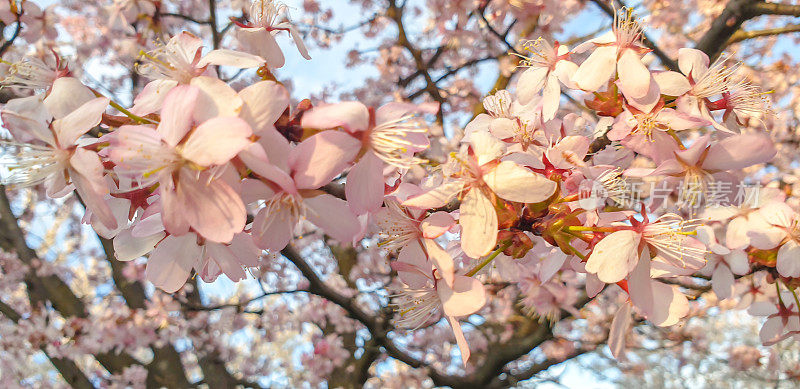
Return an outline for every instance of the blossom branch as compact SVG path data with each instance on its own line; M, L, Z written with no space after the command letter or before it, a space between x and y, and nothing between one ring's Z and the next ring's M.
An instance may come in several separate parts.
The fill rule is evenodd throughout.
M58 371L61 376L67 384L74 388L95 388L86 376L75 363L71 359L63 358L57 358L50 355L45 346L40 345L39 348ZM0 301L0 312L13 322L18 323L22 316L8 305Z
M440 104L437 114L437 120L440 124L444 122L443 108L441 105L446 102L438 87L432 78L425 61L422 56L422 52L417 48L413 44L408 38L403 22L403 8L398 6L396 0L388 0L388 7L386 14L389 18L393 20L398 30L397 44L405 48L413 58L418 70L421 71L426 85L425 89L432 99Z
M4 244L3 249L7 251L15 251L22 262L31 267L26 277L26 282L32 306L48 301L52 302L54 308L65 317L72 317L87 318L89 315L83 302L72 291L67 284L56 275L38 276L33 265L39 261L34 250L29 247L25 240L25 235L17 223L17 219L11 210L10 203L5 191L5 186L0 185L0 233L8 239ZM118 373L132 365L142 364L127 353L116 354L104 352L95 354L96 359L111 373Z

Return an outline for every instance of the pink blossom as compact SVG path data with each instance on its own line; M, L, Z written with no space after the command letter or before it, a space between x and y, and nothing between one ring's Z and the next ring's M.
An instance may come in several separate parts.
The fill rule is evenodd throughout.
M414 154L428 148L427 127L415 113L424 109L412 104L402 103L390 103L372 111L359 102L345 102L337 104L316 107L303 115L302 123L304 127L323 129L342 127L345 131L362 140L364 152L349 172L345 189L347 198L354 212L361 214L377 211L383 201L384 189L384 163L398 169L406 169L422 161Z
M104 181L104 169L100 159L94 151L79 146L79 138L99 123L108 103L107 98L93 98L93 93L73 78L59 78L50 95L44 100L26 100L30 105L20 113L3 111L3 120L17 124L14 131L19 131L17 137L33 143L3 142L6 146L16 150L16 154L6 163L12 173L2 181L15 186L26 187L44 183L48 196L55 198L66 196L74 187L88 207L107 228L114 229L117 223L104 197L109 191ZM49 112L57 118L52 121L45 112ZM29 118L25 113L34 115ZM70 99L69 102L60 99Z
M428 322L439 310L443 314L452 328L461 353L462 361L465 366L471 354L459 323L456 317L469 315L476 312L484 305L486 297L482 283L476 279L462 275L455 275L451 285L439 276L432 268L429 261L425 259L425 253L420 251L414 255L409 255L392 263L392 267L397 271L400 278L407 286L400 294L396 295L394 302L397 306L399 317L395 317L395 323L398 327L407 328L417 328Z
M209 240L222 243L230 241L236 233L243 230L246 217L244 205L235 189L223 180L217 178L208 168L225 164L251 144L250 137L252 130L244 120L234 117L216 117L194 126L195 111L206 109L200 90L193 86L181 86L173 89L165 99L160 122L157 128L148 125L124 126L109 137L111 145L106 152L109 158L117 164L116 173L143 180L139 185L146 186L158 183L164 224L168 233L179 236L188 232L190 227Z
M252 20L247 24L239 24L238 39L245 49L266 59L267 64L272 68L281 68L285 62L284 56L275 39L274 35L281 31L288 31L301 55L307 60L311 59L304 43L299 33L295 27L288 19L288 7L273 0L255 0L251 5L249 14ZM286 22L282 20L285 16Z
M641 44L641 27L633 18L630 10L622 10L621 14L616 15L612 34L607 34L578 46L573 51L582 52L594 47L593 53L578 67L571 80L580 88L587 91L596 91L608 81L616 71L619 77L619 84L623 94L632 98L641 98L646 96L651 88L652 76L641 60L641 56L650 51Z

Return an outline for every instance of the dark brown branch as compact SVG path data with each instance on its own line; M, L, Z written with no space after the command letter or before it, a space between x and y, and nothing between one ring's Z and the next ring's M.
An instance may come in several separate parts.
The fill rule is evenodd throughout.
M214 50L219 48L221 41L221 37L218 29L217 22L217 17L216 0L209 0L209 18L208 23L210 27L212 35L212 41Z
M475 373L468 376L448 375L440 373L425 363L402 350L389 338L390 326L383 316L379 316L365 311L359 307L354 299L344 296L325 284L315 271L292 247L288 246L280 253L294 264L309 281L309 292L324 298L338 305L346 311L350 317L358 321L367 328L374 340L385 349L388 355L414 368L427 368L429 375L436 386L449 386L453 388L472 388L490 383L502 370L506 364L525 355L545 341L552 338L552 333L548 325L537 323L535 328L527 334L514 337L506 342L494 345L489 351ZM575 306L578 310L591 300L584 296ZM570 316L568 312L562 312L562 317L566 318Z
M730 0L719 16L713 21L709 29L697 43L695 48L704 52L713 60L721 54L730 38L738 31L744 22L758 15L754 10L754 6L764 3L751 0Z
M510 31L510 26L507 30L505 34L501 34L495 29L491 25L485 15L485 11L488 5L488 2L484 2L486 3L478 9L476 13L484 24L486 29L499 40L507 47L509 52L519 54L518 50L512 44L507 41L507 36Z
M172 17L182 19L196 24L203 25L207 25L211 23L208 21L199 20L191 17L190 16L178 13L160 13L159 16L162 17Z
M423 59L421 50L415 47L412 42L408 39L403 22L403 7L397 5L396 0L389 0L388 8L386 12L386 16L394 21L398 30L397 44L405 48L413 58L417 68L421 73L425 81L426 86L425 89L433 100L440 104L437 114L437 121L441 124L444 122L443 105L446 101L430 74L427 62Z
M389 332L388 323L382 320L377 320L374 314L365 311L359 307L353 299L342 295L324 283L313 268L306 262L302 258L290 245L280 252L285 257L296 266L309 282L309 292L326 299L338 305L346 311L350 317L358 321L368 329L373 339L385 349L388 355L414 368L429 367L425 363L403 351L387 336ZM461 377L444 375L431 368L429 374L436 386L455 386L462 382Z
M751 6L751 11L754 16L767 15L778 15L793 16L797 17L800 16L800 5L793 4L777 3L759 1Z
M773 36L791 33L800 32L800 24L794 24L786 26L762 30L746 31L740 30L733 34L733 36L728 40L727 45L728 45L750 39L769 36Z
M582 355L596 350L597 345L593 344L583 347L577 348L563 358L548 358L541 362L537 363L522 371L517 373L513 373L509 372L503 379L498 379L492 383L491 387L503 387L516 386L519 382L527 380L532 378L536 375L554 366L575 358Z
M22 28L22 24L20 21L20 17L18 14L16 17L16 26L14 31L11 37L3 43L0 47L0 57L2 57L5 53L11 46L18 37L20 33Z

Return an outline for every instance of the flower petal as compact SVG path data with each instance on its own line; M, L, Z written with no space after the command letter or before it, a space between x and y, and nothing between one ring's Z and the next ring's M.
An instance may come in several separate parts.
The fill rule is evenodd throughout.
M651 75L648 69L642 62L636 51L629 49L625 49L619 59L617 65L620 84L620 88L626 96L634 98L640 98L646 96L650 88Z
M345 245L349 244L360 233L361 229L360 223L345 201L328 194L323 194L313 197L309 197L302 200L308 209L306 216L311 222L322 229L328 235Z
M264 130L273 128L274 124L286 110L289 104L289 96L287 90L282 85L272 81L261 81L249 86L238 93L244 104L241 117L248 122L252 128L254 133L258 133Z
M709 170L735 170L761 163L767 162L773 159L777 151L771 138L768 134L762 133L756 134L747 134L731 136L726 138L711 146L705 159L703 164L703 168Z
M117 260L122 261L128 261L133 260L145 255L153 250L158 242L166 236L166 232L162 232L145 237L135 237L131 235L131 229L127 229L120 232L113 240L114 253Z
M189 224L201 235L207 239L215 242L224 243L230 242L234 235L242 231L246 221L246 210L240 196L227 184L223 180L214 179L210 180L203 174L198 180L189 170L184 168L181 172L177 188L177 195L181 202L181 207Z
M287 207L283 207L273 213L268 212L268 208L262 208L255 216L252 228L252 232L254 240L258 247L273 252L277 252L283 249L289 243L293 236L293 232L298 220L293 217L291 210Z
M698 80L708 69L710 61L708 55L699 50L691 48L681 48L678 52L678 62L680 70L684 75L691 76L694 80Z
M77 191L87 206L106 228L111 229L117 229L117 221L108 204L105 200L105 195L109 194L109 190L105 183L103 175L103 165L98 155L94 152L81 148L77 148L70 159L70 177L75 186Z
M94 93L77 79L73 77L59 77L54 82L48 95L43 101L49 113L56 119L64 118L84 104L96 98Z
M445 280L446 284L452 287L454 282L454 263L453 259L448 252L443 249L437 242L431 239L422 239L429 259L433 263L440 274L441 278Z
M301 142L290 151L289 164L297 187L301 189L316 189L328 183L344 171L357 155L361 147L361 141L343 132L331 130L316 134Z
M462 227L461 236L461 246L465 254L472 258L479 258L487 254L495 247L496 243L498 227L498 218L493 205L489 199L478 189L472 189L466 195L462 201L460 208L460 212L459 223Z
M384 195L384 189L383 162L372 152L366 152L348 173L345 188L345 192L347 200L351 208L356 215L360 215L370 212L374 212L382 207Z
M543 201L550 197L555 191L557 184L540 174L534 172L529 169L522 167L511 161L503 161L496 167L483 176L484 181L497 195L505 200L524 203L535 203Z
M201 90L194 113L194 122L201 123L218 116L233 117L238 116L242 109L243 105L243 101L231 87L220 79L206 76L199 76L192 79L190 84Z
M596 244L586 263L586 272L597 274L600 280L607 283L615 283L620 281L626 277L635 266L639 257L637 249L640 239L640 235L634 231L630 230L624 230L611 233Z
M249 138L252 134L250 127L244 120L236 117L216 117L203 123L193 131L181 149L181 156L201 166L221 165L226 163L252 143Z
M175 147L180 143L191 128L193 121L193 114L201 92L199 88L188 85L181 85L171 89L164 100L158 130L162 135L164 139L170 146Z
M369 125L369 112L366 106L359 102L352 101L335 104L323 105L314 108L303 114L302 121L302 126L306 128L323 129L330 129L338 127L342 127L349 132L359 132L368 129Z
M777 255L777 261L776 268L779 274L785 277L797 278L800 277L800 245L794 240L789 240L779 248Z
M442 280L437 281L437 292L442 302L443 311L445 315L454 317L470 315L478 311L485 304L486 298L485 291L482 283L478 280L474 278L460 275L456 275L452 287L449 286Z
M448 213L443 211L438 211L431 214L420 223L420 227L423 237L427 239L436 239L453 227L456 223L455 219Z
M157 287L168 293L174 293L182 287L190 275L193 267L198 264L202 251L201 247L196 244L197 237L193 234L188 234L180 237L170 236L163 240L153 251L148 260L145 271L145 277Z
M525 105L532 101L535 96L543 89L550 69L546 67L528 67L520 76L517 82L517 88L516 93L519 103Z
M689 309L689 305L688 300L685 295L681 293L677 286L666 285L660 282L653 282L654 304L653 313L648 316L648 320L661 327L674 325L683 317L687 316Z
M448 315L447 319L453 331L456 342L459 348L462 361L463 365L466 367L467 362L469 359L471 354L467 343L460 325L456 319Z
M720 264L716 268L712 274L711 283L713 291L718 297L721 300L730 298L733 294L734 290L734 277L731 271L727 266Z
M413 241L400 250L396 261L392 263L392 268L396 270L400 279L411 288L418 289L425 287L431 281L432 267L419 241ZM399 264L403 264L408 266L394 266Z
M157 111L163 106L163 102L170 90L178 85L177 81L169 79L165 79L161 80L155 80L146 84L142 91L138 94L134 100L134 105L129 111L137 115L144 116Z
M680 96L691 90L691 85L685 76L677 72L671 71L663 71L661 72L654 72L653 76L662 94L669 96Z
M630 325L632 321L631 312L632 305L624 302L618 310L613 319L609 331L608 345L613 356L618 360L624 360L625 342Z
M581 89L592 92L597 90L609 80L613 74L616 68L616 64L617 50L616 46L599 46L592 53L578 68L573 76L572 81Z
M281 68L285 63L285 58L274 36L264 28L240 28L237 33L237 39L247 51L254 53L265 59L270 68Z
M243 52L226 49L217 49L209 52L198 61L196 67L202 68L208 65L229 66L242 69L247 68L253 68L258 67L265 63L265 59L259 56Z
M411 207L423 209L430 209L442 207L459 194L464 186L464 181L460 180L451 180L437 186L426 192L409 198L401 204L407 207Z
M82 105L77 109L66 116L53 122L53 127L58 141L61 147L65 148L75 144L76 140L91 129L99 124L101 120L109 101L107 98L96 98Z

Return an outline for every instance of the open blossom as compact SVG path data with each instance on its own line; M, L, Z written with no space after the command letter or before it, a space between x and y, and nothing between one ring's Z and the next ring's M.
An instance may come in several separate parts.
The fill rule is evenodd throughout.
M49 40L54 40L59 36L55 26L56 23L55 4L49 6L43 9L33 2L24 2L22 6L22 13L20 19L26 26L22 31L21 35L30 42L34 42L42 38Z
M173 293L182 287L190 276L194 268L205 282L212 282L221 274L225 274L231 281L239 281L246 278L245 268L258 266L259 249L254 245L250 236L242 233L236 234L230 243L218 243L205 240L192 232L181 236L170 235L160 242L149 256L145 272L147 279L156 286L169 293Z
M360 214L377 211L383 201L384 191L384 163L399 169L407 169L421 161L415 154L428 148L430 143L427 137L428 126L415 114L426 108L406 103L389 103L373 111L359 102L344 102L337 104L327 105L314 108L303 115L302 123L304 127L323 129L341 127L363 143L361 156L348 174L345 190L347 199L355 213Z
M151 0L114 0L112 4L106 6L105 9L109 16L108 25L115 30L133 34L135 30L132 24L136 22L142 15L152 16L156 11L156 6Z
M160 109L166 96L170 90L180 84L192 84L203 89L212 98L225 96L216 96L223 88L220 84L226 85L221 81L215 78L205 77L197 78L206 74L209 65L231 66L241 68L253 68L263 65L264 59L256 55L225 49L216 49L202 55L203 45L202 39L186 31L174 36L165 44L159 44L154 50L142 53L140 62L136 69L141 74L153 80L147 84L140 94L135 99L131 112L141 115L145 115L156 111Z
M516 93L521 104L525 105L531 102L537 93L542 92L542 116L545 121L553 119L558 108L561 95L560 83L567 85L572 85L571 78L579 66L567 59L569 55L569 50L567 46L561 45L557 42L552 46L540 37L539 39L525 43L524 49L531 53L531 57L523 57L520 67L528 67L521 75L517 85Z
M442 277L452 285L454 268L453 260L447 252L439 246L435 239L441 236L456 224L455 219L448 213L441 211L435 212L425 217L423 211L404 210L395 199L387 199L385 208L376 214L376 223L381 229L381 234L386 237L381 243L382 247L388 250L398 249L400 258L415 254L423 250L436 267Z
M792 336L800 337L800 315L794 295L789 291L783 290L779 295L778 301L763 301L755 302L748 308L748 313L755 316L763 316L767 318L762 327L759 333L760 338L763 344L767 346L775 344Z
M752 228L748 233L753 247L766 250L772 249L780 245L777 253L776 266L778 273L785 277L800 277L800 215L785 203L781 202L773 202L766 205L757 211L759 217L754 218L755 223L750 224ZM764 221L759 223L758 218Z
M497 138L507 143L510 152L517 151L527 152L529 148L533 149L537 146L545 146L559 126L558 121L548 121L544 120L540 104L532 103L523 105L512 97L511 93L506 90L499 90L492 95L486 96L483 101L483 105L487 113L480 113L466 125L463 142L469 142L473 132L489 132Z
M165 99L160 122L157 128L147 125L123 126L107 137L111 145L104 152L118 165L114 168L118 174L142 181L139 185L146 186L158 183L164 225L170 234L182 235L188 232L190 227L207 239L218 242L227 242L243 229L246 217L244 205L236 191L227 183L217 178L207 168L224 165L250 144L251 129L245 121L236 117L216 117L195 125L194 111L206 109L200 97L200 90L193 86L181 86L173 89Z
M506 151L503 143L486 132L476 132L471 138L469 150L464 160L457 160L459 168L440 185L424 193L406 200L404 206L430 209L442 207L455 197L463 193L460 209L459 223L462 227L461 238L461 247L468 256L478 258L489 253L496 246L497 238L498 218L492 202L488 196L495 195L505 200L523 203L535 203L545 200L555 192L556 184L542 175L511 161L499 161Z
M106 227L115 228L117 223L104 198L109 191L104 181L104 168L96 152L79 145L79 139L100 122L108 103L107 98L93 98L93 93L74 78L61 78L46 101L26 99L24 103L27 107L20 112L2 111L2 118L8 124L16 124L14 131L19 132L16 137L31 143L2 142L3 147L12 151L2 163L11 172L2 182L7 185L26 187L44 183L49 197L62 197L75 188L87 205ZM59 101L69 91L75 91L69 95L70 101ZM43 112L49 112L57 117L51 121L52 116ZM12 105L20 109L22 105Z
M705 252L704 248L700 242L689 236L688 232L694 227L694 223L685 221L680 216L673 214L665 214L651 223L646 216L642 222L630 217L631 227L620 226L618 230L601 239L594 247L586 263L586 271L597 275L600 280L607 283L615 283L621 281L633 271L637 264L642 250L648 246L652 248L651 252L668 262L678 266L684 266L689 262L698 261L702 263Z
M403 257L392 263L392 268L397 271L399 278L407 285L400 293L394 296L393 302L398 312L394 320L395 324L401 328L415 329L427 323L439 312L446 318L453 330L458 345L461 352L462 362L466 365L470 355L470 351L457 317L466 316L476 312L485 304L486 294L481 282L474 278L463 275L454 275L452 283L446 282L432 266L424 252L420 250Z
M708 123L704 119L695 118L670 108L664 108L663 102L655 106L648 112L643 112L633 107L629 107L620 115L616 119L612 129L606 134L610 140L621 140L630 135L637 135L645 137L649 141L653 141L653 132L658 131L666 131L670 130L681 131L700 127Z
M575 179L583 178L578 187L578 201L581 208L588 210L594 210L600 208L606 204L607 200L611 200L617 204L625 204L629 201L630 195L630 191L622 174L622 169L606 165L599 165L585 168L582 175L574 175L573 183Z
M571 80L580 88L587 91L598 91L616 72L619 78L619 86L623 93L631 98L637 99L645 97L650 90L652 79L651 73L643 63L641 57L651 50L643 46L641 42L641 27L634 19L630 10L625 10L616 15L612 33L599 37L576 47L574 51L579 53L594 47L593 53L578 67Z
M283 249L294 236L295 226L305 218L322 229L330 236L342 242L351 242L361 230L360 223L346 202L317 189L327 184L342 172L359 151L361 143L343 132L329 130L314 135L294 146L290 146L287 140L279 135L275 137L263 136L259 142L242 155L244 162L267 181L249 180L248 203L262 199L267 203L255 216L252 231L256 244L261 248L276 251Z
M775 156L776 150L771 139L768 135L756 133L731 136L716 143L711 143L711 135L705 135L696 140L688 149L674 152L673 157L664 161L656 169L631 169L625 172L627 176L668 176L666 187L679 186L682 196L681 201L690 204L698 204L706 195L711 193L715 182L721 182L734 187L736 179L730 172L770 160Z
M306 59L311 59L299 33L292 23L288 19L288 7L273 0L254 0L249 10L250 22L245 24L239 23L238 40L245 49L264 58L271 68L281 68L285 62L285 58L274 36L281 31L288 31L302 56Z
M61 58L57 56L55 58L56 63L53 67L41 59L34 57L27 56L16 62L8 64L2 79L0 81L0 85L7 87L38 89L44 90L50 88L58 77L69 76L69 71L61 62Z
M706 54L696 49L684 48L679 50L678 63L681 71L687 78L685 93L675 94L678 98L676 102L679 110L708 120L716 129L727 132L733 132L728 123L735 124L736 122L726 120L734 113L739 123L744 123L747 118L752 117L759 119L771 113L770 102L764 93L737 74L738 64L730 66L726 64L728 58L722 57L709 66L710 60ZM712 110L723 110L722 124L711 114ZM670 77L676 86L682 83L678 78ZM718 98L714 102L711 98Z
M710 253L707 257L708 260L705 268L700 271L711 276L713 290L720 299L724 299L732 297L734 293L734 284L735 280L734 275L744 275L748 273L750 269L747 254L741 249L731 249L717 242L713 229L708 226L701 226L697 228L698 238L704 245L709 248Z

